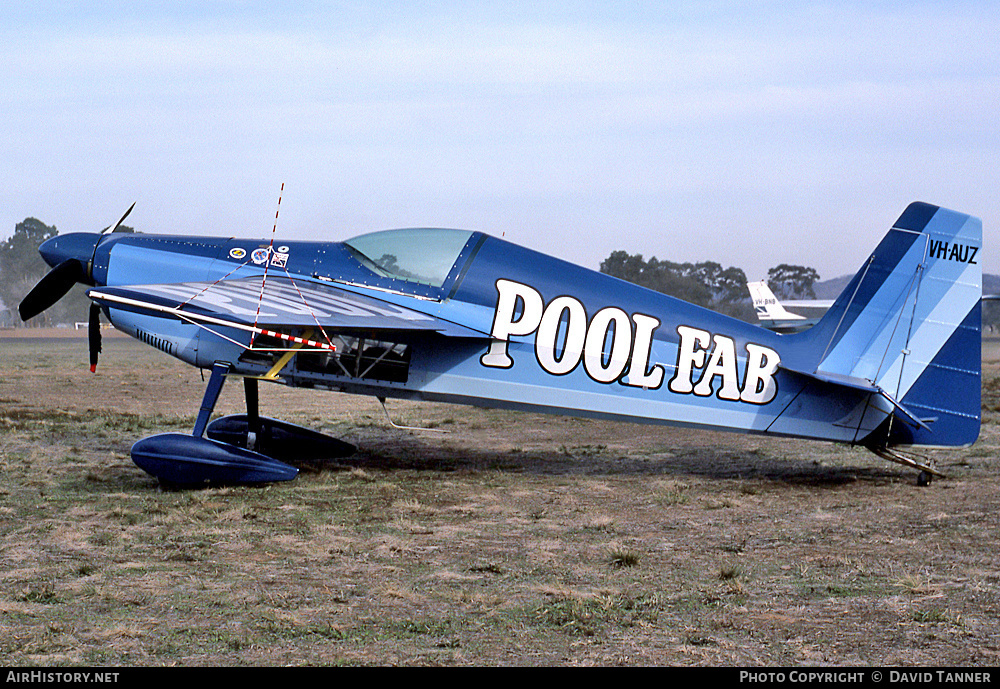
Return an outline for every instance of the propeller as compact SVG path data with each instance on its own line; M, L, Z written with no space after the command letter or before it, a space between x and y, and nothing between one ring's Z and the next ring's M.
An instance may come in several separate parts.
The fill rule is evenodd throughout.
M90 307L88 332L90 361L90 369L92 373L96 371L98 357L102 350L101 342L102 338L100 331L100 306L93 302Z
M119 228L127 217L131 212L135 205L135 201L113 227L111 226L107 227L103 230L101 234L113 233L118 231Z
M20 303L18 308L21 319L25 321L39 314L53 305L58 301L78 282L86 282L88 278L84 265L78 259L70 258L61 262L41 279L24 298Z
M117 232L134 207L134 202L115 225L106 227L101 233L73 233L51 237L38 248L44 260L53 268L42 278L20 302L18 309L22 321L27 321L54 305L77 283L95 285L92 271L98 246L105 235ZM101 351L100 308L95 304L90 307L89 328L89 340L91 371L96 371L97 356Z

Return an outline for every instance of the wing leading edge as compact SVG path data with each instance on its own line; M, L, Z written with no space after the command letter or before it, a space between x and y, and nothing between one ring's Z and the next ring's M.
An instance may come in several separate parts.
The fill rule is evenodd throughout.
M294 281L285 277L269 277L263 284L261 276L215 282L190 282L91 288L87 293L90 298L103 306L187 321L209 329L213 326L234 328L259 334L275 335L274 331L284 329L317 328L340 331L433 332L449 337L488 338L486 334L423 312L350 291L333 285ZM323 347L315 341L303 344Z

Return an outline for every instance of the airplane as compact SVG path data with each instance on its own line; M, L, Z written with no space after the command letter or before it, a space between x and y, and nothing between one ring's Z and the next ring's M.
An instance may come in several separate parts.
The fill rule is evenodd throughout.
M135 465L169 485L250 484L294 479L296 458L342 456L356 448L333 437L258 414L259 381L385 398L397 398L827 441L866 447L878 456L917 470L922 486L941 474L923 448L970 446L980 431L981 266L982 224L978 218L917 201L907 207L820 321L802 333L780 334L477 231L433 228L383 230L340 241L284 241L116 232L58 234L39 247L51 270L20 303L20 316L27 320L59 300L76 282L88 285L92 326L102 313L118 329L211 375L192 433L162 433L138 440L130 450ZM243 379L247 413L211 419L221 387L228 378ZM99 328L91 328L91 367L100 349Z
M756 314L761 325L776 332L796 332L815 325L819 320L822 314L808 317L788 311L785 307L800 308L812 310L821 309L825 312L832 306L833 300L795 300L782 302L778 300L770 289L766 281L747 283Z
M834 300L778 300L770 289L766 281L747 283L758 320L763 327L778 333L798 332L813 326L819 321L825 311L833 305ZM1000 301L1000 294L982 294L981 301ZM807 317L787 310L785 306L807 311L812 314Z

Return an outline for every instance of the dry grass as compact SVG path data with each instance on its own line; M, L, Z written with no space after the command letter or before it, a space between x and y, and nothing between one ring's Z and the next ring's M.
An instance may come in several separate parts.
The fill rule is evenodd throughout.
M996 665L1000 651L998 420L998 361L987 353L986 416L979 444L937 457L949 478L918 489L913 473L852 448L420 404L389 403L394 417L408 423L446 425L450 434L418 434L387 428L377 403L365 399L273 387L262 390L263 412L330 431L360 445L360 454L337 463L305 465L297 481L268 487L168 491L131 464L130 444L148 433L189 428L204 388L199 373L135 342L108 338L98 375L88 374L84 341L0 341L5 370L0 389L0 662L7 665L374 665ZM241 386L228 386L217 411L241 412Z

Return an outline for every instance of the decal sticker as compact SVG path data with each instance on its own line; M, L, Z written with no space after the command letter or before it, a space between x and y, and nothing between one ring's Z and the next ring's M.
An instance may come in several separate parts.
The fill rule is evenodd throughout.
M242 260L247 254L246 250L240 247L235 247L230 250L229 255L232 258L238 260Z
M657 364L650 367L654 331L661 324L658 318L640 313L629 314L618 307L604 307L588 319L584 304L574 297L566 295L556 297L546 304L540 293L531 286L501 278L496 283L498 297L491 333L493 340L479 361L484 367L510 368L515 364L508 351L509 338L534 335L534 356L542 369L554 376L568 375L581 364L588 377L599 383L619 382L628 386L658 390L664 381L664 366ZM667 387L672 393L707 397L714 394L718 399L751 404L767 404L778 394L775 376L781 358L775 350L752 343L744 344L742 372L735 339L682 324L677 329L679 339L675 372Z
M269 253L269 248L259 248L254 250L251 254L251 258L254 263L259 265L263 264L267 261Z
M276 267L283 268L286 266L288 255L287 253L273 253L271 259L271 265Z

